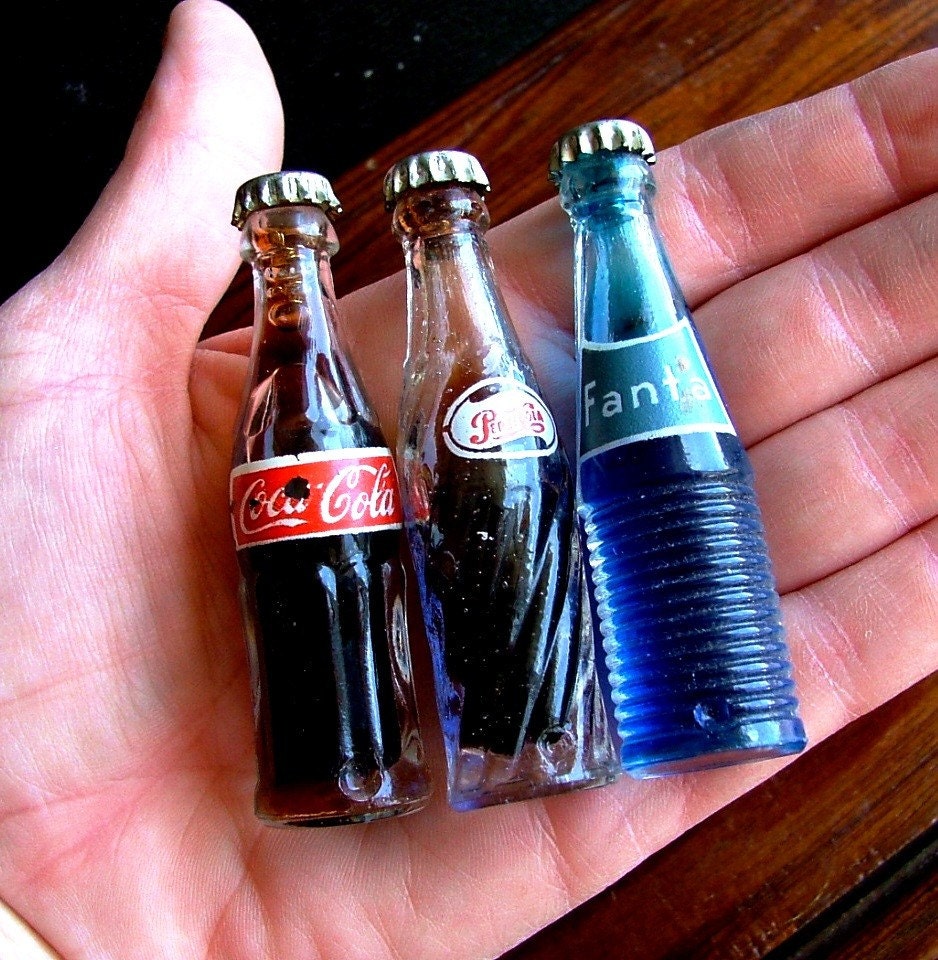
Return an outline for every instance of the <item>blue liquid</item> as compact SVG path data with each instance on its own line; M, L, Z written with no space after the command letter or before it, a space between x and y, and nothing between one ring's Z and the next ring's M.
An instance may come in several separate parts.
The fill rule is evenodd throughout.
M637 441L581 461L581 514L594 587L594 609L606 654L624 769L633 776L650 777L785 755L803 750L806 740L797 705L775 587L745 452L735 435L706 433Z
M624 769L639 778L678 773L796 753L805 747L776 591L746 452L738 439L672 268L653 214L654 179L646 160L627 150L601 148L564 165L557 179L561 198L575 231L577 336L580 368L578 423L580 515L591 576L593 616L604 646ZM591 133L580 142L599 140Z

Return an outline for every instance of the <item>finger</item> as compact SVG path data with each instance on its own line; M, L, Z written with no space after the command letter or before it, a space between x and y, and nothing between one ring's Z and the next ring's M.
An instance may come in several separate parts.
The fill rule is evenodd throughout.
M663 151L655 168L658 190L655 208L678 278L692 308L734 283L935 190L938 185L938 101L932 93L938 83L938 50L930 50L887 65L855 81L817 95L699 135L676 148ZM492 231L495 254L527 300L544 307L555 316L570 319L570 226L558 203L550 201Z
M278 167L282 151L283 124L282 111L271 71L250 28L230 7L215 0L183 0L170 16L163 57L129 142L124 161L89 220L69 249L69 254L93 270L117 272L130 289L146 300L177 302L193 314L196 325L189 335L197 335L205 316L225 290L237 265L238 236L230 222L235 190L247 177Z
M861 560L938 515L938 459L934 454L934 440L938 433L938 360L932 360L868 389L846 401L798 423L757 445L750 451L778 585L783 592L811 583Z
M933 191L938 183L938 101L933 94L938 77L938 49L908 58L784 109L775 110L714 130L711 136L693 138L668 157L659 179L662 198L659 215L675 261L682 264L681 279L690 300L696 304L741 279Z
M134 128L123 161L76 237L48 271L41 275L8 306L28 311L31 329L54 334L49 345L57 346L57 362L100 366L109 358L124 364L135 359L167 358L193 348L208 312L224 292L237 266L238 236L230 222L235 190L246 178L279 166L282 147L282 112L271 71L250 28L230 7L215 0L182 0L170 17L162 59Z
M938 521L932 519L864 560L783 598L785 621L799 685L799 695L811 736L826 736L938 669Z
M938 353L938 327L933 306L938 298L938 238L934 226L938 211L938 195L933 195L832 240L799 257L746 280L710 300L695 315L740 434L748 444L769 435L806 416L853 395Z

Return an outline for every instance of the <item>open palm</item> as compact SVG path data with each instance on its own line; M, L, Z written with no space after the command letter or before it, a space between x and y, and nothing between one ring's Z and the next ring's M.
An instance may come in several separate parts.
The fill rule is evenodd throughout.
M2 308L0 319L0 560L9 573L0 590L0 895L66 959L492 957L604 886L714 810L778 769L775 762L653 782L622 781L606 789L465 814L450 813L441 798L415 817L318 831L266 828L252 817L254 770L249 690L226 505L228 454L246 366L243 333L198 344L199 330L234 274L237 237L227 220L237 184L280 165L281 115L274 84L254 37L233 12L212 0L187 0L173 13L164 59L120 169L78 237L54 264ZM705 135L661 156L659 219L756 471L809 733L814 743L938 666L938 460L931 452L938 429L938 219L938 54L932 52L891 66L847 88ZM492 232L495 257L515 320L556 409L569 409L570 231L557 204L547 204ZM398 352L403 342L401 284L394 279L345 298L342 308L355 358L386 425L394 422L400 372L374 334L383 329Z

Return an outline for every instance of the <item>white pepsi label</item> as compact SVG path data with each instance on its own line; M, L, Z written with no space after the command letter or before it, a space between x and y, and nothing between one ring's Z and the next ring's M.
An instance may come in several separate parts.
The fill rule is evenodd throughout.
M519 381L502 377L494 377L481 380L459 395L448 409L442 425L443 439L449 450L459 456L469 458L507 459L546 456L554 452L557 446L557 432L553 417L543 401L530 387Z

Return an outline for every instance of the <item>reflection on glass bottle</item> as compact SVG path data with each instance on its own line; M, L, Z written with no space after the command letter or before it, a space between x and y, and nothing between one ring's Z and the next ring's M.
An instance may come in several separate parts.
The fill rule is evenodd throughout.
M668 260L652 211L654 151L646 131L628 121L605 120L575 128L555 143L549 169L574 228L577 345L579 362L578 440L580 509L592 579L594 615L605 646L625 770L636 776L655 776L796 753L805 746L776 593L748 458L730 420Z
M255 299L254 338L244 400L234 448L230 504L241 575L241 595L254 694L258 778L255 802L257 815L266 821L313 826L363 821L414 811L427 802L429 787L417 725L405 612L402 518L394 462L355 372L335 340L336 308L329 260L339 246L328 214L339 209L328 180L309 172L277 172L248 181L238 190L233 223L243 230L242 255L253 268Z
M409 337L398 444L404 508L436 675L436 688L449 768L449 800L459 810L607 783L619 772L595 678L590 617L581 617L582 570L575 519L573 482L553 419L517 341L495 279L484 234L489 220L482 196L489 184L475 157L456 151L435 151L403 159L387 173L384 193L405 253L408 282Z

